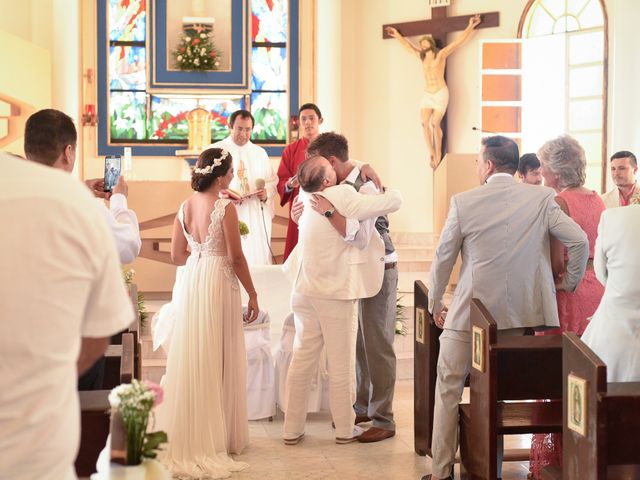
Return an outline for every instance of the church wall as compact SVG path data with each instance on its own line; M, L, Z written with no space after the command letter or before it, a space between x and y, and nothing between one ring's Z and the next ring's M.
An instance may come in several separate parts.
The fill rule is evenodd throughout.
M0 11L11 13L0 16L0 30L16 36L47 52L51 61L46 66L40 65L40 74L27 76L20 79L20 85L11 91L1 91L6 95L16 98L22 90L29 90L34 92L32 96L46 95L47 99L45 103L32 103L36 109L47 108L56 108L65 112L79 125L81 72L80 63L80 0L23 0L19 2L7 0L0 0ZM2 57L2 68L4 72L19 71L23 72L26 68L34 69L34 62L43 62L40 57L26 58L22 55ZM21 138L10 146L9 150L19 154L23 154ZM81 175L82 162L78 161L75 175ZM82 151L82 139L80 135L78 152ZM42 68L47 68L44 75Z
M609 104L608 127L609 134L608 147L608 156L619 150L628 150L633 152L636 156L640 156L640 92L638 88L640 81L640 62L638 62L638 19L640 19L640 3L636 0L616 0L606 2L609 15ZM611 189L613 185L607 168L607 187Z

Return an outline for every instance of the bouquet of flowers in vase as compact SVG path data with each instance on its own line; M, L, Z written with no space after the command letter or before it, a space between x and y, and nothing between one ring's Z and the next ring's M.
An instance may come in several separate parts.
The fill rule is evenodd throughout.
M148 421L153 408L161 403L163 398L163 389L158 385L147 382L141 382L135 379L129 384L123 384L113 389L109 395L109 402L113 413L121 416L126 440L126 465L139 465L144 458L155 458L160 445L167 442L167 436L165 432L159 431L151 433L147 432Z
M220 53L216 48L211 38L211 34L203 31L201 32L192 34L188 32L184 32L177 47L173 52L177 67L181 70L218 70L220 63Z

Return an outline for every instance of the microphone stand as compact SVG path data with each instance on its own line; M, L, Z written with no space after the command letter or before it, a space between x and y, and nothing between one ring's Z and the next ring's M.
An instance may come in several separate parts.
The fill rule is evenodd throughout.
M269 236L267 231L266 222L264 216L264 209L263 202L259 199L261 211L261 215L264 231L264 232L267 243L272 259L273 264L276 265L277 263L275 256L271 247L271 244Z

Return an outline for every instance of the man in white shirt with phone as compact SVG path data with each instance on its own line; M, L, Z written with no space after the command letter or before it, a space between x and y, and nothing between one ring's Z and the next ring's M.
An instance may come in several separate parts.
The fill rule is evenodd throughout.
M49 479L76 479L73 464L77 452L80 435L77 377L94 363L105 351L113 334L126 328L134 320L134 312L123 282L115 246L109 238L109 231L89 193L77 180L58 170L0 152L3 173L0 177L0 215L6 225L1 237L0 259L0 392L0 477L14 480ZM25 152L32 157L53 144L52 156L61 157L72 169L75 158L75 129L70 118L60 112L46 111L42 117L54 120L50 128L30 130L37 122L27 123L25 138L30 139Z
M132 262L139 254L141 246L141 241L137 216L132 210L128 209L127 202L128 187L124 178L120 176L112 192L104 192L104 179L92 179L84 181L95 196L101 199L106 199L110 201L110 205L108 209L103 201L99 201L106 220L115 241L121 264ZM71 127L73 122L65 113L51 109L45 109L37 112L28 119L25 134L25 154L27 159L48 166L71 172L75 162L75 140L73 150L66 155L57 155L54 146L61 140L55 137L55 123L64 122ZM73 132L77 139L77 133L74 125Z

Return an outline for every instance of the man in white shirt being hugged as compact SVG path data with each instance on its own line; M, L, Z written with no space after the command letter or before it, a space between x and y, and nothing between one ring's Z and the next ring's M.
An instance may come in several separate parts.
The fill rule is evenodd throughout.
M298 178L301 189L300 197L306 205L299 221L299 240L284 266L291 277L293 285L292 304L296 327L293 355L287 378L284 435L285 444L294 445L303 439L309 391L313 373L317 367L321 350L325 345L329 369L330 400L332 415L336 429L336 444L355 442L362 433L362 428L354 426L356 416L353 407L356 398L355 383L355 353L358 322L358 299L376 296L382 285L385 265L384 242L373 228L368 248L360 249L347 243L329 219L337 212L347 218L362 220L387 214L399 209L402 201L399 191L389 190L379 195L362 195L349 185L336 185L336 174L326 157L317 156L304 161L298 169ZM311 202L317 203L319 197L325 197L333 207L321 214L312 207Z
M242 200L237 206L239 220L246 223L250 233L242 238L243 252L249 265L270 265L272 261L270 245L271 241L272 219L275 213L274 203L277 192L277 183L278 179L272 167L265 149L251 142L251 134L255 123L252 114L246 110L237 110L230 115L229 122L230 135L226 138L213 144L209 147L223 148L231 153L235 175L229 187L241 195L254 194Z

